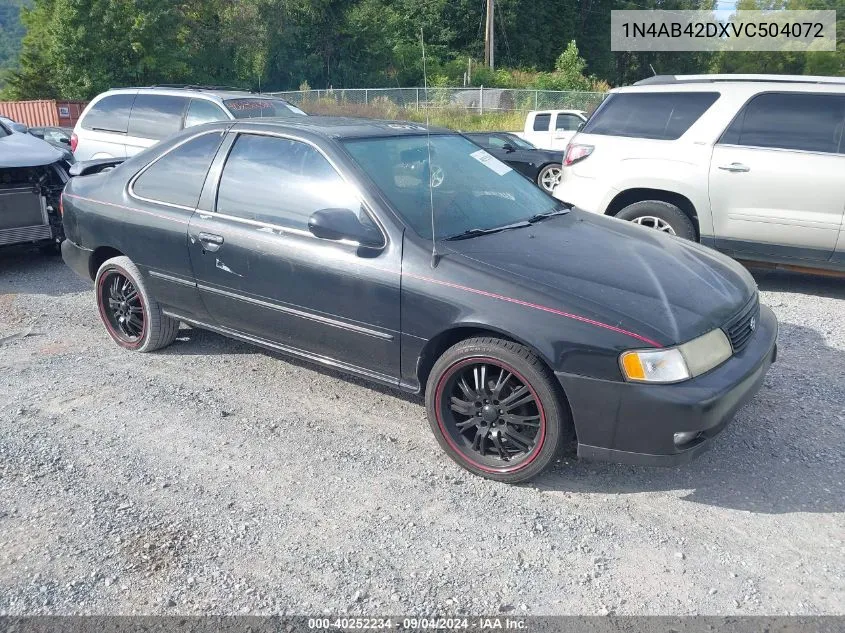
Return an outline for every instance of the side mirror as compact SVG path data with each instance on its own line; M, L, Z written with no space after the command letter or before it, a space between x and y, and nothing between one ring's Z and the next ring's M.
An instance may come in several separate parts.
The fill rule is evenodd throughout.
M362 246L374 248L378 248L384 245L383 235L373 227L363 224L352 210L345 208L329 208L316 211L310 217L308 223L309 231L318 238L332 240L351 240L357 242Z
M576 129L576 131L580 131L584 126L586 122L582 122L580 123L579 123Z
M70 146L71 144L70 138L62 137L58 139L60 143Z
M505 143L502 147L503 150L509 153L516 151L515 147L511 144L509 143Z

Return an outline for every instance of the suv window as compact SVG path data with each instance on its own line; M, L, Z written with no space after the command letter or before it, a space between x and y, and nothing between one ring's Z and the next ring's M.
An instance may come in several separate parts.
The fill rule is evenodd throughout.
M128 129L128 135L148 139L161 140L179 131L182 126L182 118L188 99L184 97L141 93L136 98L131 113Z
M135 195L155 201L188 207L192 209L196 207L206 176L223 136L223 132L211 132L199 136L184 143L163 156L142 173L134 183L132 190Z
M583 133L666 140L675 140L684 134L719 97L718 92L681 92L675 93L657 92L655 93L616 93L609 96L583 127Z
M568 114L558 114L555 127L556 130L571 131L577 131L579 126L583 121L582 119L574 115Z
M271 136L240 134L234 144L222 172L217 199L217 212L233 216L306 231L310 215L317 210L329 208L348 208L360 214L361 204L354 191L316 149L305 143Z
M533 125L533 131L548 131L550 126L551 115L550 113L536 114Z
M210 101L203 99L193 99L190 104L186 113L184 127L186 128L209 122L227 120L228 118L221 108Z
M82 119L81 125L82 129L123 133L127 132L130 113L136 94L115 94L107 96L95 103Z
M738 145L834 153L845 152L842 140L845 123L845 96L835 95L791 93L769 93L758 95L748 102L722 136L720 143Z

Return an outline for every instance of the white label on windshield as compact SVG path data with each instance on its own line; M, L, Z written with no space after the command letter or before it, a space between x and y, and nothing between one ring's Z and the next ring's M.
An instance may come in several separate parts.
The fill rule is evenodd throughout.
M503 175L513 170L510 167L482 149L472 153L470 155L484 165L499 175Z

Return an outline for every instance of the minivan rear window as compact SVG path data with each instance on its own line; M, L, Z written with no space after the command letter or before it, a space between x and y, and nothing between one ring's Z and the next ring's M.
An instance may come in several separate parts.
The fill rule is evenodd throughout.
M83 129L90 130L123 133L127 132L130 113L136 94L115 94L107 96L96 102L84 116L80 124Z
M222 102L236 119L277 117L296 115L305 115L305 112L281 99L253 98L239 98L235 99L227 99Z
M628 137L668 140L674 140L683 135L720 96L718 92L656 92L654 93L617 93L609 95L583 128L583 133Z

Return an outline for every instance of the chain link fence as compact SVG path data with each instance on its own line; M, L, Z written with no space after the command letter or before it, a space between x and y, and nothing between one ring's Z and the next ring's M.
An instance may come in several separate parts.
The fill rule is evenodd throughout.
M277 92L271 94L285 99L308 112L318 113L330 106L338 106L361 111L364 115L367 109L386 111L389 115L392 111L430 109L457 109L479 114L499 112L523 112L542 109L564 109L591 112L605 99L606 93L590 92L487 88L431 88L389 88L339 89Z

